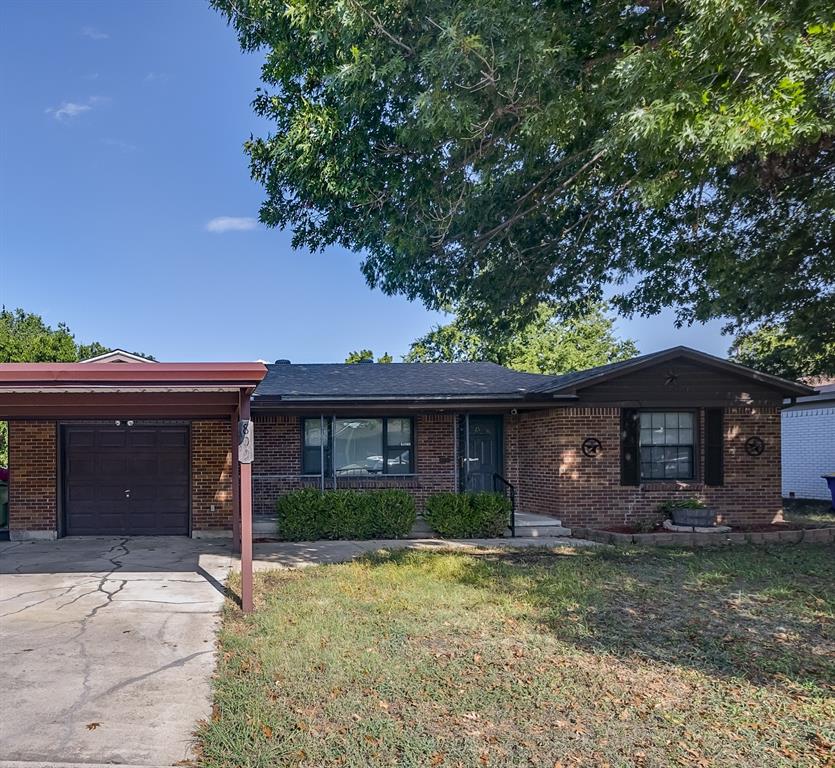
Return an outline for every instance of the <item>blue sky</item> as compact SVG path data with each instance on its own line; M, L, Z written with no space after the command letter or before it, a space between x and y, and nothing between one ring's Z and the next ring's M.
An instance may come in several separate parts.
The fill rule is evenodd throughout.
M254 223L263 192L250 178L242 144L251 133L264 133L267 127L252 114L250 103L259 81L259 57L240 53L235 36L220 16L200 0L109 2L30 2L6 0L0 6L0 304L42 314L50 324L66 321L79 339L151 353L163 360L244 360L286 357L296 361L341 361L351 349L366 348L401 356L413 340L444 318L415 304L368 289L359 270L360 256L336 249L320 254L292 250L289 232L269 231ZM720 323L676 331L669 315L618 322L619 331L636 339L642 353L681 343L724 355L729 342L718 333Z

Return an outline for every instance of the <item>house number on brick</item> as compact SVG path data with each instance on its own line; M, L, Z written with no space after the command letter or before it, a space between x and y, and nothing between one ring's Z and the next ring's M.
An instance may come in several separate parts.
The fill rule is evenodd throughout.
M765 442L760 436L752 436L745 442L745 448L747 453L752 456L759 456L765 451Z
M597 438L589 437L584 440L582 444L582 451L585 456L593 458L598 456L601 451L602 447L601 441Z

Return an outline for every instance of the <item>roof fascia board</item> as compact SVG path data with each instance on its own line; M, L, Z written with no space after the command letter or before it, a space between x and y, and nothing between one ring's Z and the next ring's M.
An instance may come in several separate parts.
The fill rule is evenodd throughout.
M631 363L627 360L623 366L613 371L605 371L578 382L571 382L562 389L558 386L549 391L553 394L560 394L564 392L576 392L604 381L615 379L634 372L681 357L724 370L741 378L754 380L780 392L792 392L803 395L810 395L815 392L814 388L769 374L765 374L744 366L686 347L675 347L642 358Z

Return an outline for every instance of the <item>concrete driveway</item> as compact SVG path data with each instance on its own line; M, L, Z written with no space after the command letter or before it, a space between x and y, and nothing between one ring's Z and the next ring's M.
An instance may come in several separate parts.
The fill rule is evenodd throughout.
M70 538L49 542L0 543L0 763L17 761L168 766L191 757L191 740L196 722L210 713L210 682L215 660L214 635L223 598L223 588L231 563L228 545L180 538Z

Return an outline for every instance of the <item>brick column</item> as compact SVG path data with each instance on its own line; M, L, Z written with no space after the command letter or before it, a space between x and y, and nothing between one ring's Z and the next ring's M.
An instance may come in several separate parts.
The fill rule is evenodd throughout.
M191 427L192 479L192 535L231 535L233 508L231 451L231 419L209 421L193 421Z
M57 428L55 422L10 421L9 426L9 454L10 472L9 495L9 531L11 540L42 539L53 539L57 537Z

